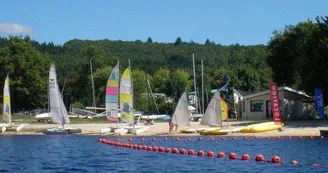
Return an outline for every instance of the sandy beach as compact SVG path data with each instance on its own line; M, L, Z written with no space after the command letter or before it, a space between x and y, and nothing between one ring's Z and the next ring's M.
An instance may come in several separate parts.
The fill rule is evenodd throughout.
M261 137L288 136L320 136L320 130L328 130L328 123L324 121L312 121L288 121L284 122L284 126L282 131L280 133L278 130L266 132L258 133L245 133L235 132L227 134L226 136L257 136ZM162 122L151 126L150 129L140 134L140 136L155 136L164 135L191 136L200 135L197 133L188 134L182 133L176 133L174 132L170 134L168 132L168 123ZM53 127L59 126L55 124L30 124L26 125L20 132L7 131L3 133L0 133L0 135L44 135L41 133L36 133L36 131L43 130ZM100 131L101 129L109 127L115 127L117 124L110 124L104 123L102 124L72 124L70 128L80 128L83 132L79 135L114 135L112 134L101 134ZM240 122L235 122L223 123L226 129L230 129L242 127L250 124L251 122L244 121ZM197 128L201 127L198 122L191 122L191 128Z

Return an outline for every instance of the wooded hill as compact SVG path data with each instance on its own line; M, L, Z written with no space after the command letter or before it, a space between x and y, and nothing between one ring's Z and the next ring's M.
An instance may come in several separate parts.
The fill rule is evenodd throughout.
M327 66L328 30L327 17L323 18L317 18L315 22L310 21L302 22L295 26L286 26L285 31L275 31L267 46L263 45L257 45L245 46L236 44L227 46L222 45L206 40L204 44L199 44L192 41L186 42L179 38L171 43L158 43L149 38L144 42L138 40L134 41L92 40L71 40L62 45L55 45L51 43L39 43L27 37L18 37L0 38L0 80L1 87L8 72L10 74L12 103L13 111L26 110L37 108L47 108L47 84L48 72L51 62L55 62L59 84L63 91L65 104L79 107L92 106L92 93L90 69L90 60L92 63L93 75L95 83L96 101L97 106L104 106L104 91L108 76L113 66L119 61L121 74L128 65L128 59L130 59L133 79L135 108L142 111L154 111L147 98L141 93L148 93L146 78L150 81L152 92L164 93L176 101L184 90L193 91L193 72L192 56L194 52L196 63L197 87L201 87L201 60L203 60L204 68L204 85L207 93L212 89L216 89L222 86L221 77L228 72L229 87L254 92L268 89L268 83L273 81L280 85L286 85L313 94L313 87L321 87L324 92L327 87L328 75ZM166 103L162 100L158 100L161 113L171 113L175 105Z

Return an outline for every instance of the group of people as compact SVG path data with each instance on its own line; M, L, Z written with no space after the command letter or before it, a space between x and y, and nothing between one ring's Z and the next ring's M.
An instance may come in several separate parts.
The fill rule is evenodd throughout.
M154 125L155 124L153 120L151 119L147 119L144 121L144 125Z

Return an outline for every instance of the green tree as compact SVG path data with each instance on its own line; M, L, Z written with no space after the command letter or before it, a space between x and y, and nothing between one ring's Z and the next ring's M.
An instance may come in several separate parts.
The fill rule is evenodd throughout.
M13 112L21 110L29 110L37 108L44 108L48 101L47 96L47 87L48 73L50 65L49 58L35 49L32 44L30 39L27 35L24 39L20 37L10 37L9 43L7 47L0 48L0 69L2 69L0 72L0 77L4 80L7 73L10 75L11 99L12 106Z

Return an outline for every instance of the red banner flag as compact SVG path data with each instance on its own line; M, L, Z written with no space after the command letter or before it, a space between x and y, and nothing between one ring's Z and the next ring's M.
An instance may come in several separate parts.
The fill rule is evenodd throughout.
M274 122L280 123L282 122L282 118L280 108L279 93L278 88L274 83L270 82L269 84L269 88L270 92L269 94L271 102L271 106L273 119Z

